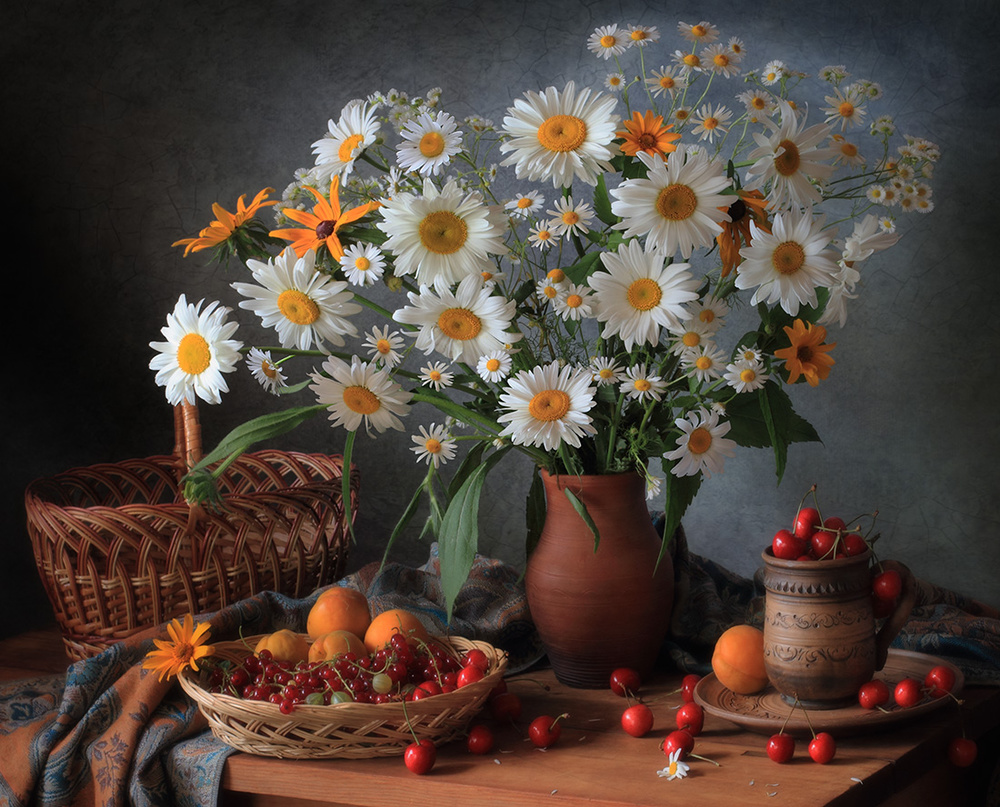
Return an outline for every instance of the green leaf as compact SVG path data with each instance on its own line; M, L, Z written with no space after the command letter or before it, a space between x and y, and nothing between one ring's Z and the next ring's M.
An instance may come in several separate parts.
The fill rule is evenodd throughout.
M666 502L664 516L664 527L661 545L656 565L657 569L684 515L693 500L701 484L703 474L679 477L673 474L665 465L664 470L666 474L665 483Z
M601 255L600 250L587 253L569 268L565 269L565 273L572 282L579 284L585 283L587 279L597 268L597 265Z
M583 501L578 498L569 488L564 488L563 491L576 512L580 515L594 536L594 551L597 552L599 546L600 538L599 530L590 515Z
M408 504L389 537L387 545L383 554L382 567L385 563L396 540L403 531L409 524L418 509L421 498L425 489L426 481L416 488Z
M595 213L602 222L610 226L617 223L618 217L611 211L611 203L603 172L598 175L598 181L594 191L593 201Z
M345 443L342 460L341 489L342 504L345 510L345 519L348 526L352 541L356 543L357 539L354 530L354 515L351 511L351 466L353 454L353 448L356 436L356 431L348 431Z
M546 504L543 481L537 467L533 473L531 484L526 499L526 556L530 556L538 542L544 523L546 511Z

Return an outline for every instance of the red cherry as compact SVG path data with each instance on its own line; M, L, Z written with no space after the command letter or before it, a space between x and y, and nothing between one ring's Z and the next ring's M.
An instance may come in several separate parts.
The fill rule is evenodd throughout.
M650 731L653 725L653 714L651 709L644 704L638 703L627 708L623 713L621 719L621 723L624 730L630 735L634 737L642 737Z
M427 737L418 742L410 743L404 751L404 765L412 772L418 775L427 774L433 767L436 760L436 749L434 743Z
M859 688L858 699L861 706L866 709L874 709L887 703L890 696L890 692L887 684L883 681L879 679L875 679L864 684Z
M467 748L469 752L478 755L489 753L492 749L494 745L494 736L490 728L482 724L478 724L471 727L467 736Z
M911 677L907 677L898 682L894 690L894 697L896 704L903 708L910 708L918 704L922 699L921 682Z
M846 528L846 523L842 518L835 516L830 516L823 520L823 527L828 530L836 532L838 531L843 532Z
M899 573L893 569L889 569L876 574L873 580L872 587L874 595L879 599L885 601L891 601L896 599L900 595L902 587L902 579Z
M812 534L810 541L810 552L819 559L832 559L837 534L823 530L819 530Z
M668 734L663 743L663 750L665 755L670 756L675 750L680 750L679 759L683 759L691 753L694 747L694 738L687 730L679 729Z
M463 663L464 667L473 666L477 667L485 674L489 667L489 660L486 654L481 650L477 648L471 648L465 655Z
M895 611L896 604L896 600L883 600L872 594L872 605L874 617L878 619L887 617Z
M499 722L515 722L520 719L522 712L522 703L520 697L514 693L509 691L496 695L490 702L490 707L493 718Z
M794 739L790 734L778 733L769 738L766 749L768 757L775 762L779 764L783 764L789 761L794 755L795 743Z
M834 758L836 750L836 746L834 738L829 734L825 732L818 732L808 746L808 751L811 758L819 764L825 764L829 762Z
M795 519L793 530L794 535L804 540L808 540L821 522L819 511L812 507L805 507L800 509Z
M543 748L548 748L555 744L558 740L561 734L561 726L558 721L568 715L561 715L555 719L545 714L534 719L529 725L528 734L531 741L536 747Z
M932 668L927 674L924 681L924 685L932 698L938 698L943 697L952 691L956 678L953 670L949 667L943 665L939 665Z
M948 757L952 764L959 767L968 767L972 765L976 759L978 750L977 745L973 740L963 737L958 737L951 740L948 747Z
M868 545L864 538L858 533L850 533L842 537L842 546L847 556L855 556L863 554L868 548Z
M682 705L676 712L676 721L678 729L684 729L694 737L699 735L703 729L704 719L704 710L700 705L694 702L690 702Z
M461 688L477 682L483 679L484 673L482 669L476 666L466 666L459 671L457 681L457 687Z
M687 703L694 701L694 692L695 688L701 679L701 676L696 674L688 674L683 677L680 690L683 701Z
M797 537L790 531L786 529L781 529L776 532L772 541L772 552L775 557L781 559L793 560L802 555L806 548L806 541Z
M639 674L635 669L623 667L616 669L611 673L609 683L610 689L617 695L624 697L628 694L634 694L638 692L641 685L641 680Z

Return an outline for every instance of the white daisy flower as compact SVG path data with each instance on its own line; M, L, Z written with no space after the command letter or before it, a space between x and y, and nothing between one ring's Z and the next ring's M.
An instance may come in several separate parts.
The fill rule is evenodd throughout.
M372 285L382 278L384 272L385 262L383 254L376 245L358 242L347 246L339 262L349 283L362 287Z
M852 233L845 241L842 257L843 261L857 262L866 259L876 252L886 249L896 244L900 238L899 234L888 232L879 227L879 218L869 213L860 221L855 221Z
M351 365L334 356L328 356L321 368L323 374L317 373L312 374L313 383L308 387L316 396L319 403L327 407L334 426L343 426L349 431L357 431L363 422L369 435L373 429L380 434L387 429L403 430L403 425L399 417L408 414L408 406L413 394L401 388L385 369L379 369L353 355Z
M729 78L739 74L741 57L726 46L720 43L710 45L701 52L700 57L703 65L711 72Z
M817 124L805 130L803 120L801 127L793 108L782 99L779 103L781 113L780 124L769 120L764 123L770 130L770 135L752 132L758 147L747 156L755 163L747 171L746 190L761 189L767 184L772 185L768 196L774 207L780 208L793 204L806 207L822 200L822 194L811 184L810 179L825 181L831 177L834 168L823 161L833 158L836 153L827 148L819 149L819 144L827 139L832 129L828 124Z
M685 352L681 356L681 364L690 376L703 383L708 383L723 376L726 366L725 357L721 350L712 342L704 342L699 348Z
M729 312L729 307L725 300L710 295L703 300L695 301L688 309L691 313L691 318L705 325L711 334L717 333L723 326L725 317Z
M415 445L410 449L417 454L417 462L423 461L437 468L442 464L454 458L457 446L457 442L451 437L446 426L441 426L431 423L429 427L419 426L420 434L410 436Z
M538 191L533 190L525 194L518 193L516 198L506 203L505 209L511 212L512 216L520 218L527 218L538 213L544 204L545 199Z
M811 212L789 211L775 215L770 234L751 223L752 244L739 250L743 259L735 282L738 289L757 287L749 304L779 302L786 313L795 317L801 305L817 306L816 288L830 286L837 271L837 256L827 248L836 232L835 228L823 229L824 217L814 218Z
M677 123L678 127L681 127L689 122L692 114L692 108L684 106L674 107L672 114L674 121Z
M558 237L553 231L548 222L543 222L531 228L529 232L528 241L540 249L544 250L550 247L558 241Z
M822 316L817 320L817 324L824 326L838 323L841 328L846 324L847 316L847 301L858 297L853 292L861 274L853 266L842 260L839 264L840 270L834 277L833 282L829 288L829 295Z
M870 131L874 135L892 136L896 130L894 119L890 116L886 115L882 115L874 119L870 127Z
M265 263L251 259L246 263L258 285L236 282L230 285L248 300L240 301L239 306L258 315L264 327L276 329L282 348L308 350L314 347L324 349L326 341L337 347L344 345L343 335L355 337L358 331L348 318L360 312L362 306L352 302L354 296L346 282L335 280L315 268L316 253L312 249L298 259L293 249L287 248L278 256Z
M864 165L866 161L864 157L860 154L857 145L847 140L841 135L834 134L831 139L831 149L835 155L832 165L843 165L853 167L859 167Z
M450 386L454 378L454 374L448 370L449 365L442 362L436 362L423 366L420 370L419 375L422 385L432 387L437 391Z
M925 197L914 197L913 204L913 209L920 213L928 213L933 211L934 207L934 203L932 199Z
M670 470L675 476L691 476L702 472L707 479L714 473L723 472L724 458L735 456L736 442L723 436L730 430L731 424L727 421L719 423L719 412L710 412L703 407L689 413L686 417L675 419L675 425L683 432L676 440L678 447L663 458L678 461Z
M584 318L589 318L593 316L594 308L591 289L587 286L570 283L561 294L557 295L552 301L554 309L559 316L564 320L578 321Z
M149 369L156 371L155 383L164 387L167 400L172 406L183 403L194 404L198 397L210 404L221 403L221 393L229 390L222 373L235 371L243 343L231 338L239 326L237 322L225 322L231 310L214 300L202 311L203 299L196 304L188 304L185 295L181 294L173 311L167 315L166 324L160 331L167 341L148 343L158 353L150 360Z
M717 328L713 328L712 324L693 317L687 317L678 327L669 329L671 336L675 338L675 343L671 349L672 353L679 356L693 350L699 350L704 343L711 341L711 337L717 332Z
M614 56L620 55L632 44L627 31L619 31L617 24L612 24L599 27L589 36L587 45L588 49L600 58L607 60Z
M595 271L589 279L589 285L597 294L597 320L606 323L602 338L619 334L629 352L635 344L658 345L660 328L677 328L682 317L686 316L685 303L697 299L698 280L692 276L686 263L666 264L665 259L660 253L645 250L636 239L621 245L615 253L605 252L600 255L606 271Z
M502 349L497 349L481 357L476 366L476 371L483 379L492 383L499 383L509 376L512 364L511 356Z
M660 496L662 489L662 484L663 480L659 477L651 475L646 475L645 479L646 491L646 501L652 501L656 499Z
M766 64L761 73L761 80L763 84L770 86L778 84L787 73L787 69L783 61L779 60L772 60Z
M434 113L422 112L414 119L407 122L400 131L401 141L397 147L396 161L403 171L415 171L426 177L439 175L443 169L462 148L462 133L458 129L455 119L447 112L439 111Z
M374 143L380 129L375 107L356 100L344 106L337 124L331 119L328 123L328 133L312 144L313 152L316 156L314 173L318 182L325 184L330 182L333 175L338 175L344 180L352 172L356 159L366 148Z
M390 334L388 325L381 329L376 327L365 337L364 346L368 348L368 352L374 359L376 365L390 369L396 367L402 359L402 355L398 351L405 347L405 341L397 330Z
M871 202L875 204L885 204L885 187L881 185L871 185L866 191L866 198Z
M729 363L723 376L728 384L739 393L754 391L763 387L769 377L761 364L757 362L740 361Z
M592 380L599 386L618 383L621 379L623 368L619 366L613 358L605 357L595 357L591 362L589 369L592 375Z
M626 82L624 74L620 72L614 72L607 75L604 82L604 85L606 89L612 92L622 92L625 86Z
M274 362L269 351L264 351L253 346L249 351L246 360L247 367L258 382L267 391L275 395L279 394L279 389L287 386L285 377L280 370L279 365Z
M646 79L645 83L654 98L667 95L672 98L677 91L686 88L688 82L684 76L677 74L675 68L662 66L657 70L651 70L651 77Z
M548 277L538 280L536 284L535 292L541 301L553 302L562 294L561 283Z
M761 363L763 359L762 353L756 345L740 345L737 349L735 356L737 361L744 361L748 362Z
M673 58L675 63L685 77L687 77L690 81L694 81L696 77L692 77L692 73L698 73L702 71L703 67L700 57L694 52L677 49L673 54Z
M729 39L727 47L728 47L729 51L743 59L746 55L746 50L744 42L739 38L734 36Z
M478 273L489 260L489 254L501 255L507 253L503 242L504 220L486 205L478 191L464 194L455 181L450 181L439 191L430 179L425 179L422 196L406 193L384 202L380 210L383 220L375 225L389 236L383 247L395 255L396 275L414 275L420 285L433 285L440 290L453 285L472 273Z
M718 193L731 184L723 165L703 154L690 154L685 146L679 146L667 161L641 151L636 154L649 170L646 177L626 180L609 192L616 199L612 203L612 212L624 219L613 227L624 231L625 237L646 236L647 248L660 250L669 258L679 251L686 260L695 248L712 246L721 229L719 222L730 220L727 211L733 197Z
M849 126L857 126L862 125L866 112L863 105L867 99L864 95L850 88L845 94L839 87L834 89L834 95L823 97L828 106L821 109L826 115L825 122L833 124L840 122L842 133Z
M555 188L571 186L576 179L595 186L600 172L613 170L609 161L614 155L611 145L616 135L618 116L613 112L618 99L609 95L593 95L588 87L578 91L571 80L561 93L554 87L549 87L541 94L530 91L514 102L503 122L503 130L507 137L500 146L502 153L514 152L500 164L514 165L517 178L532 181L551 180Z
M593 221L594 211L591 205L585 201L577 202L570 196L565 198L561 197L554 202L555 209L551 209L546 212L553 217L549 222L555 235L559 236L584 235L589 229L589 225Z
M698 134L700 140L706 140L710 143L714 143L716 137L728 131L728 125L732 118L732 113L725 105L719 104L713 108L711 104L704 104L693 117L695 125L691 130L692 134Z
M591 375L588 370L566 365L560 369L558 361L520 372L509 381L499 399L500 405L507 410L498 417L499 422L508 424L499 435L508 438L516 445L533 445L553 452L564 442L573 447L579 447L583 436L595 434L596 430L587 412L595 405L596 388L591 385Z
M683 22L678 22L678 32L688 41L706 44L713 42L718 38L719 30L712 24L706 21L702 21L696 24L690 24Z
M760 120L773 114L777 109L775 98L767 92L761 89L752 89L739 94L737 98L744 106L748 115L755 116L754 119Z
M671 753L668 759L668 766L656 772L659 777L671 780L685 777L690 769L687 763L680 760L681 749L677 749Z
M658 41L660 37L658 29L654 26L630 25L628 27L629 44L641 47L646 44Z
M663 393L667 389L667 384L662 378L649 372L645 363L639 363L627 369L619 384L619 391L630 399L641 401L649 400L660 401Z
M832 84L839 84L847 78L850 74L844 65L829 65L821 68L818 75L821 79Z
M460 361L474 365L479 357L512 341L514 335L506 332L515 314L515 302L493 294L492 286L486 286L478 275L467 275L458 285L454 292L446 289L436 293L426 286L422 286L419 293L408 292L410 305L396 311L392 316L397 322L419 326L415 346L426 354L437 351L454 361Z

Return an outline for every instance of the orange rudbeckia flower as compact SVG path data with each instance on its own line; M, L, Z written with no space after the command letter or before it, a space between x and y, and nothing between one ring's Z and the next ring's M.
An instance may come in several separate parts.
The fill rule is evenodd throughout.
M632 115L632 121L622 121L626 131L617 131L615 136L625 138L620 147L622 152L629 156L635 156L640 151L665 157L666 153L675 151L677 146L673 143L682 136L678 133L669 132L673 124L663 125L663 117L648 111L642 114L635 110Z
M200 232L198 237L181 239L173 243L172 246L185 245L184 255L222 244L230 238L239 227L254 217L261 207L276 204L277 200L266 201L267 197L275 189L265 188L259 192L248 207L245 203L245 195L239 196L236 213L231 213L216 203L211 206L217 219Z
M167 626L168 640L154 639L155 649L147 653L142 665L143 669L158 672L160 681L174 677L187 667L197 671L199 660L212 654L214 650L212 645L207 644L210 634L210 626L208 622L203 622L196 625L191 614L186 614L183 620L173 619Z
M835 347L837 343L823 344L827 334L825 327L803 322L801 319L796 319L792 326L785 326L784 330L790 341L790 347L776 350L774 354L776 358L784 360L789 373L788 383L793 384L802 376L813 387L828 377L831 367L836 362L827 353Z
M371 202L342 211L339 199L339 175L332 178L328 200L315 188L307 186L305 189L318 199L311 212L288 208L283 211L288 218L305 225L309 228L289 228L272 231L269 235L291 241L291 245L297 256L302 257L310 250L314 250L325 244L331 255L338 260L345 253L337 232L345 225L353 223L380 206L378 202Z
M751 245L751 234L750 223L754 222L759 229L770 232L766 210L767 202L759 191L753 190L749 191L739 190L737 199L726 209L732 221L720 223L722 230L716 237L722 266L721 276L725 277L742 262L741 247Z

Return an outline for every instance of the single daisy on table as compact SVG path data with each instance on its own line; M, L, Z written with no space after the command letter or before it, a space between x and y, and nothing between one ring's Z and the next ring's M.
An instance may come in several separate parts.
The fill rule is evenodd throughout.
M672 99L677 91L685 89L687 85L686 77L679 75L673 67L662 66L658 69L651 70L650 77L644 82L654 98L667 95Z
M173 405L185 403L193 405L198 397L210 404L221 403L221 393L229 390L222 374L235 371L243 343L231 338L238 328L238 323L225 321L231 309L222 306L216 300L210 303L201 311L204 300L190 305L182 293L172 312L167 315L166 324L160 331L167 341L148 343L158 353L150 360L149 369L156 371L155 381L158 386L164 386L168 402Z
M790 210L775 216L770 234L759 229L751 222L752 244L739 250L743 260L735 279L736 288L743 289L757 287L749 304L780 302L782 309L791 316L796 316L801 305L818 306L816 288L830 286L837 271L837 254L827 249L836 233L836 228L823 229L824 217L815 218L811 212Z
M277 395L280 389L287 386L285 376L281 373L279 365L274 362L269 351L265 351L252 346L247 354L246 361L247 367L258 382L267 391Z
M429 427L419 426L420 435L412 435L411 439L416 444L410 449L417 454L417 462L424 461L435 468L455 457L457 442L451 437L447 427L431 423Z
M419 375L422 385L432 387L437 391L450 386L455 375L449 371L449 365L443 362L435 362L424 366L420 370Z
M820 109L827 115L825 119L828 124L835 124L839 122L842 133L849 126L862 126L866 113L863 105L867 99L863 94L850 90L845 93L839 87L834 89L834 95L823 98L829 106Z
M270 188L265 188L256 195L248 207L245 202L245 195L241 195L237 202L237 212L231 213L217 203L213 203L212 208L216 219L200 232L197 237L180 239L171 246L185 246L184 255L223 244L235 235L238 236L239 228L255 217L260 208L277 204L278 200L267 200L267 196L274 191Z
M319 181L324 182L328 181L334 176L345 178L352 172L356 160L365 149L374 143L380 129L380 124L376 116L376 108L361 101L353 101L344 107L337 123L331 119L328 123L328 133L319 140L313 143L313 153L316 157L314 170Z
M408 405L413 395L399 386L385 369L379 369L354 355L350 365L335 356L328 356L321 368L322 373L315 373L311 375L313 383L308 387L316 396L319 403L327 407L334 426L343 426L349 431L355 432L364 424L369 435L373 429L380 434L387 429L403 430L403 424L399 417L408 414Z
M592 374L593 381L599 386L618 383L621 379L624 369L617 364L613 358L605 357L595 357L591 362L589 369Z
M548 215L554 217L549 222L553 232L557 236L584 235L589 229L589 225L593 221L594 211L591 205L585 201L575 202L572 196L558 198L554 203L554 208L547 211Z
M444 111L438 111L434 113L422 112L414 119L407 122L400 131L401 141L397 147L396 161L404 171L415 171L426 177L439 175L443 169L462 148L462 134L452 116Z
M687 351L681 354L681 364L690 376L704 383L709 383L723 376L726 366L725 357L721 349L716 346L713 342L705 341L698 348Z
M703 407L689 412L686 417L676 419L675 424L682 432L676 441L678 447L665 455L664 459L677 461L670 471L676 476L692 476L702 472L706 478L710 478L711 474L723 472L724 458L735 456L736 442L724 436L729 432L731 425L728 421L719 422L720 414L716 411L708 411Z
M512 362L511 357L505 350L497 349L490 352L480 358L476 366L476 371L481 378L492 383L501 383L510 373Z
M544 204L545 198L541 195L539 191L533 190L525 194L518 193L514 199L506 203L504 207L510 212L512 216L520 218L527 218L538 213Z
M681 138L680 133L671 132L672 124L664 125L662 115L654 115L653 111L649 110L644 113L636 111L632 112L632 119L623 121L624 130L616 132L616 136L624 140L620 147L622 153L633 157L640 151L662 157L676 150L675 141Z
M542 222L530 229L528 239L530 243L542 250L547 249L559 240L548 222Z
M758 362L739 360L728 365L723 376L728 385L740 393L754 391L763 387L769 377L762 365Z
M355 337L358 331L348 318L360 312L361 306L353 302L354 294L347 290L347 282L336 280L315 268L316 253L311 250L299 258L287 247L281 254L265 263L251 259L246 262L256 284L237 282L230 285L247 300L240 301L239 306L260 316L263 327L276 329L282 348L308 350L314 346L322 348L326 341L338 347L344 345L344 335Z
M396 367L402 359L402 355L398 351L405 347L405 341L397 330L390 334L388 325L381 329L375 327L366 337L364 344L368 349L369 354L376 360L376 364L389 369Z
M351 284L363 287L373 285L382 278L385 266L384 256L380 249L372 244L358 242L347 247L339 260L340 265L344 272L347 280Z
M718 193L731 185L724 166L702 154L691 154L681 145L667 161L640 151L637 156L649 170L647 176L626 180L609 192L615 198L611 206L612 212L623 219L613 227L624 231L625 237L646 236L647 248L660 250L665 256L672 257L678 250L686 260L696 248L711 245L720 230L720 222L730 219L725 211L733 197Z
M711 104L705 104L697 111L693 117L694 126L691 130L692 134L698 134L700 140L706 140L710 143L714 143L717 136L728 132L728 125L732 117L731 111L724 105L718 104L713 108Z
M588 370L566 365L560 369L558 361L545 365L523 370L510 379L499 399L501 407L507 410L498 417L498 421L506 424L499 437L509 437L515 445L531 445L551 451L557 450L563 442L574 447L580 447L582 437L597 433L587 412L595 405L595 387L591 386L591 374Z
M385 202L381 208L382 220L375 225L389 236L383 246L395 256L396 275L413 275L420 285L433 285L440 290L446 289L472 273L477 273L490 261L489 254L502 255L507 251L503 241L504 219L487 206L478 192L465 193L454 180L448 181L440 191L430 179L425 179L422 196L406 193Z
M578 89L571 80L561 92L554 87L549 87L542 93L528 92L514 102L503 122L503 131L507 136L500 146L501 153L511 153L500 165L514 165L516 178L532 181L551 180L554 188L569 187L576 179L594 186L601 171L611 171L610 159L614 156L611 146L618 120L614 110L618 99L610 95L593 94L589 88Z
M680 760L681 749L677 749L668 756L668 766L662 769L657 771L657 775L662 778L669 780L684 778L687 774L689 770L689 764Z
M214 647L206 643L210 636L210 624L204 621L196 625L191 614L185 614L183 622L175 618L166 627L169 640L153 639L155 649L148 652L143 660L142 669L159 673L159 681L169 680L188 667L195 671L199 670L198 661L214 653Z
M615 253L605 252L600 255L605 271L595 271L588 280L597 297L597 320L605 323L602 338L618 335L623 339L626 350L631 351L634 345L658 345L660 328L676 328L687 314L685 304L696 299L700 281L693 277L686 263L667 264L661 253L644 249L638 241L633 239L620 246Z
M592 292L589 287L577 284L569 283L563 291L552 300L553 307L556 312L563 320L572 321L578 321L584 318L592 317L594 312Z
M514 340L514 334L505 332L515 315L515 302L492 293L492 287L485 285L479 275L467 275L453 291L447 289L436 292L423 285L418 293L408 292L410 304L393 313L393 319L401 323L419 326L415 346L426 354L436 351L452 360L475 365L479 357Z
M803 376L811 387L817 387L820 380L826 379L835 360L827 354L835 347L836 343L824 344L827 333L824 327L796 319L791 326L784 326L784 331L790 342L790 347L774 351L775 358L784 360L785 366L789 373L788 384L794 384Z
M599 27L589 36L587 46L590 51L600 58L607 60L614 56L620 56L631 44L631 39L627 31L617 29L617 24L612 24Z
M619 384L619 391L630 399L640 401L650 400L655 401L660 401L663 393L667 388L667 384L660 376L652 374L647 368L646 363L639 363L627 369Z

